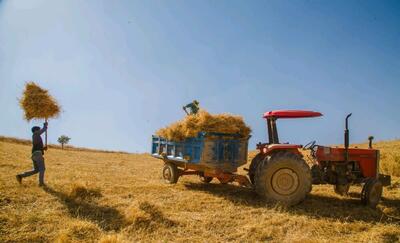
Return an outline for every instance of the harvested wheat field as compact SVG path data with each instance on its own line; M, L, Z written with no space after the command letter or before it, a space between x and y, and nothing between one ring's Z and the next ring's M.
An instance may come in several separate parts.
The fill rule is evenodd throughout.
M290 208L284 208L277 205L262 203L253 191L231 185L222 185L215 182L203 184L194 176L182 177L176 185L165 185L161 178L161 161L152 158L147 154L108 153L95 151L50 149L46 155L46 177L48 189L38 188L36 176L24 180L22 186L17 183L14 176L20 172L31 168L30 146L13 140L1 140L0 148L0 242L131 242L135 241L150 242L223 242L227 241L252 242L264 241L277 242L395 242L400 240L400 178L394 178L392 187L384 189L384 199L375 210L360 205L359 198L360 187L352 187L350 197L342 197L334 194L331 186L314 186L310 196L300 205ZM400 162L400 141L392 141L374 145L383 148L382 153L383 164L397 176Z

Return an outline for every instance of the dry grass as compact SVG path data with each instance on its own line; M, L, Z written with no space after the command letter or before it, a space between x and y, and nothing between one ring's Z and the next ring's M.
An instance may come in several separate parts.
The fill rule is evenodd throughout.
M0 141L0 242L131 242L135 241L150 242L168 241L173 242L224 242L228 241L253 242L263 241L284 242L395 242L400 240L400 205L399 178L395 178L394 186L385 189L383 200L376 210L361 206L358 199L361 188L353 186L349 197L336 196L330 186L314 186L311 195L300 205L290 208L286 208L273 204L265 204L251 190L231 185L221 185L215 182L208 185L201 184L195 176L182 177L176 186L163 184L160 174L162 163L146 154L129 154L50 149L46 155L46 179L49 186L46 190L38 187L36 176L24 180L22 185L18 185L14 177L17 173L31 168L29 145ZM400 154L398 149L399 141L378 143L375 147L382 147L382 164L391 164L387 160Z
M79 151L90 152L94 152L99 153L97 152L108 153L126 153L128 152L121 151L103 150L88 148L79 147L68 145L64 145L64 149L67 150ZM25 139L16 138L12 137L2 136L0 134L0 142L13 143L27 145L31 146L32 142L31 140ZM62 149L62 147L61 145L53 144L48 144L47 147L51 149Z
M48 92L48 90L43 89L34 82L26 82L25 89L22 96L20 100L20 105L24 112L24 116L26 120L37 119L46 119L55 117L59 115L60 111L60 107L57 102Z
M222 114L211 114L204 110L200 110L198 114L194 115L189 115L185 117L181 120L171 124L168 126L157 131L157 135L168 139L174 141L181 141L187 138L197 137L199 132L209 132L224 133L239 134L243 138L247 138L251 132L251 128L245 124L244 120L241 116L237 116L226 113Z

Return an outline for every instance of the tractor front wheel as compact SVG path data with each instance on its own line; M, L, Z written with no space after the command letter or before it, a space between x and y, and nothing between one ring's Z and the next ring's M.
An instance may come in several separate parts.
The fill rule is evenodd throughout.
M370 178L372 179L368 179L366 183L364 184L361 195L361 200L363 204L368 206L375 209L380 200L382 195L383 187L381 182L377 179Z
M299 155L286 151L274 153L269 159L264 160L259 165L255 177L255 188L257 193L261 196L270 201L277 201L289 206L297 204L304 200L306 196L311 190L311 174L309 166L306 163Z
M173 184L177 183L179 176L179 171L176 165L172 163L165 163L163 168L162 175L165 182L169 184Z

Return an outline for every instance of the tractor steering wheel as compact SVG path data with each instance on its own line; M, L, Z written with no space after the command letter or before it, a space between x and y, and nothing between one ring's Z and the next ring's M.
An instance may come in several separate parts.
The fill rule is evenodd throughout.
M310 142L303 146L303 150L308 150L309 148L311 151L314 147L316 143L316 141L314 140Z

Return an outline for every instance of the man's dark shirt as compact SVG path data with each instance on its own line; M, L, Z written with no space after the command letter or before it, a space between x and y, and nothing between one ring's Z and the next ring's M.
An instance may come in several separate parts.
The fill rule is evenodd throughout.
M34 132L32 136L32 154L35 151L41 151L43 155L44 151L44 147L43 142L41 136L41 134L45 132L47 130L47 126L44 126L43 128L39 130Z
M186 110L185 108L189 108L191 110L190 113L191 115L196 114L197 114L200 108L199 109L199 105L193 102L189 104L185 106L184 106L185 111Z

